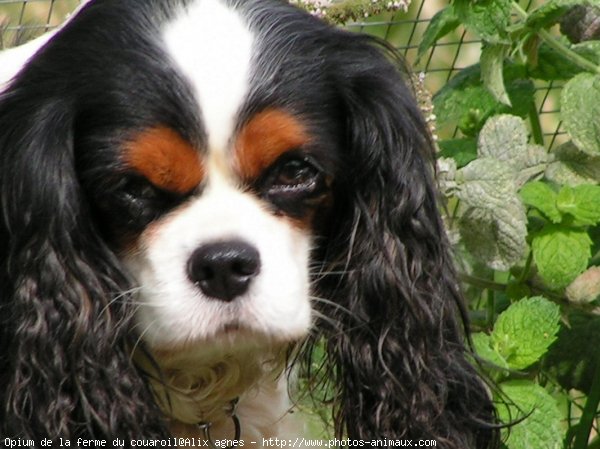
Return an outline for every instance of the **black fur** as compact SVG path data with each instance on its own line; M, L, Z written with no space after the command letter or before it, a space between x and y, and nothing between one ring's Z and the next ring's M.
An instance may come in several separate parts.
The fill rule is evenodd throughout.
M130 325L134 307L127 294L133 286L115 253L120 234L138 229L179 202L154 208L143 218L130 218L119 197L125 188L116 150L128 132L159 122L170 126L201 148L204 137L201 121L190 104L190 90L149 38L180 1L97 0L89 6L50 43L0 96L0 383L0 436L18 438L165 438L169 435L145 379L131 361L130 350L137 338ZM230 1L244 12L263 41L252 90L240 119L268 106L284 107L304 117L319 140L311 151L333 178L332 199L316 218L319 234L313 260L316 306L322 316L313 343L324 337L327 355L323 368L335 393L335 424L337 435L353 438L435 439L442 448L487 448L496 445L493 408L486 387L466 358L466 315L436 202L431 140L395 53L373 39L336 30L276 0Z

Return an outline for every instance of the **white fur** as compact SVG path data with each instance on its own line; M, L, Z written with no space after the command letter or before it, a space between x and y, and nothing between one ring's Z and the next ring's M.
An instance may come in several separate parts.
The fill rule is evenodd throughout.
M223 4L220 0L197 0L179 14L175 20L165 26L163 33L163 37L167 50L195 90L208 136L209 145L212 150L226 151L235 123L235 116L247 93L250 76L250 67L254 38L239 13Z
M268 382L259 382L241 398L236 410L241 423L242 433L241 437L245 447L263 447L263 439L275 438L284 439L294 439L306 435L306 431L302 416L297 412L292 413L290 402L287 395L287 382L283 376L277 380ZM231 419L221 413L220 417L216 418L212 421L211 434L213 440L233 439L234 431ZM179 422L171 424L171 431L180 438L202 438L202 434L198 432L197 426Z

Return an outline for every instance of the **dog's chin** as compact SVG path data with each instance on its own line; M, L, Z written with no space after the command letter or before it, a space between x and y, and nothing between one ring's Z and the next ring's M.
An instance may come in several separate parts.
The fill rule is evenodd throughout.
M236 358L240 356L245 357L249 354L261 354L266 355L280 352L284 348L290 347L300 342L308 335L309 328L302 332L298 331L287 333L265 329L256 329L237 320L232 320L222 324L211 335L201 338L194 338L158 344L147 344L146 346L161 365L175 366L181 364L209 364L231 357Z

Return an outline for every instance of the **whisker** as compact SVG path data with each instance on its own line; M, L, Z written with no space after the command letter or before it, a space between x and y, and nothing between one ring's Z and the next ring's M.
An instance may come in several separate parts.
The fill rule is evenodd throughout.
M354 315L352 311L346 307L340 304L328 299L312 295L311 294L310 299L316 302L328 305L333 307L337 310L344 312L351 316Z
M154 319L156 320L153 320L148 324L144 330L138 337L132 348L130 355L130 361L133 361L133 357L135 353L137 348L140 344L143 338L143 337L151 328L153 326L157 323L158 319ZM139 325L135 324L132 328L132 330Z
M341 323L337 320L322 313L316 310L311 311L315 317L329 324L334 328L339 330ZM312 326L309 332L313 331Z
M122 292L115 296L105 307L102 312L107 308L116 303L119 303L127 305L143 306L156 308L160 308L169 307L169 304L157 304L150 301L143 301L135 299L131 296L127 297L128 295L132 295L141 291L145 286L136 286Z
M169 307L169 304L156 304L152 302L148 301L128 300L121 300L112 302L120 302L124 304L129 304L137 306L141 306L157 308L162 308Z
M104 306L100 312L102 316L106 311L109 308L114 304L119 302L125 297L128 295L133 294L140 290L142 288L140 287L133 287L131 288L123 291L118 294L113 298ZM122 301L122 303L127 304L130 302L128 301Z
M309 274L313 275L317 275L323 277L329 275L346 275L355 273L358 270L333 270L323 271L321 270L317 272L318 271L311 271L311 269L309 266Z

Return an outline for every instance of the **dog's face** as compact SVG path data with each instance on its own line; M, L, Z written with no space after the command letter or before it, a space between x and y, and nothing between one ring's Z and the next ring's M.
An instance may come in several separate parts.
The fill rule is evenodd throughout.
M272 26L285 26L250 3L234 5L217 0L199 0L174 8L170 15L157 23L160 32L145 44L154 57L140 61L140 42L131 42L123 53L111 39L104 39L106 57L117 56L113 69L132 78L120 85L90 86L91 103L81 116L76 138L80 178L101 231L130 272L139 288L136 332L154 349L168 351L230 342L238 349L257 341L290 342L305 335L311 324L309 264L318 221L330 203L336 154L334 124L326 112L331 108L322 82L323 70L317 61L303 67L297 65L309 56L298 54L304 47L278 35L274 38L252 26L255 20L274 20ZM132 39L149 39L140 28ZM315 89L324 91L315 104ZM119 79L112 72L105 79ZM126 107L118 102L126 96Z
M268 110L256 114L236 132L227 136L227 140L199 151L166 129L150 129L128 144L129 169L144 187L137 196L124 189L132 208L149 207L139 203L165 191L180 197L181 201L163 208L140 231L122 253L127 265L139 284L141 305L137 314L138 330L153 347L167 347L198 342L210 342L220 337L230 338L248 332L279 341L295 339L303 335L310 325L308 266L314 215L328 196L328 176L315 154L311 153L306 132L294 117L282 111Z

